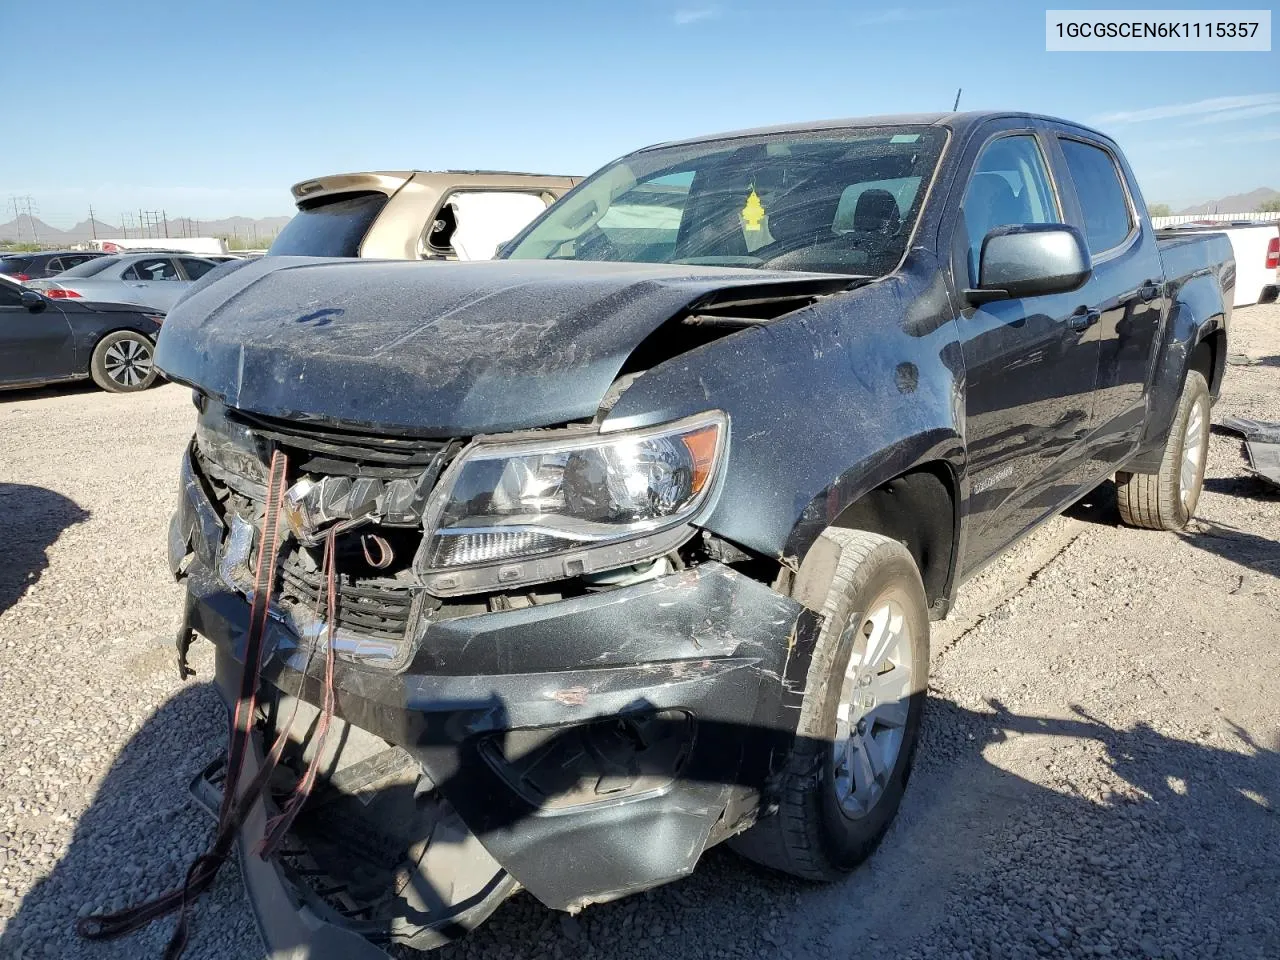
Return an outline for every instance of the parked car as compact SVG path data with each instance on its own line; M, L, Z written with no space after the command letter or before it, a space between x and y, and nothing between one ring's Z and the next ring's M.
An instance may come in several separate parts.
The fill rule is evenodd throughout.
M125 255L112 255L89 261L46 280L32 281L29 285L54 300L87 299L103 302L134 304L161 312L168 311L193 282L219 265L201 257L168 254L142 253Z
M574 911L688 875L706 848L729 839L750 859L813 881L839 879L880 843L902 800L924 716L931 620L947 615L960 584L1029 531L1114 474L1122 520L1137 527L1179 530L1195 512L1227 350L1234 270L1229 242L1217 233L1158 241L1128 163L1112 139L1076 123L1025 114L971 113L862 119L752 131L652 146L607 165L529 225L494 263L439 264L263 258L199 287L168 316L156 353L161 369L196 391L198 418L169 535L170 567L189 592L179 656L195 632L216 645L216 683L235 711L234 764L210 767L197 791L215 812L228 792L245 881L267 944L317 957L376 957L387 942L428 949L472 928L520 886L550 908Z
M44 251L36 253L12 253L0 254L0 274L7 275L21 282L43 279L104 256L102 252L90 251Z
M1158 231L1160 237L1175 237L1191 232L1211 232L1224 234L1231 242L1236 268L1234 307L1275 301L1277 292L1277 283L1280 278L1280 221L1235 221L1228 223L1210 223L1197 222L1175 226Z
M52 300L7 278L0 278L0 389L35 386L91 377L101 388L110 392L132 392L148 388L158 376L153 361L155 339L164 319L163 315L132 306L76 300Z
M291 188L299 211L272 243L268 255L293 255L406 259L480 260L493 257L500 242L508 240L578 182L579 178L489 171L447 172L406 171L345 174L304 181Z

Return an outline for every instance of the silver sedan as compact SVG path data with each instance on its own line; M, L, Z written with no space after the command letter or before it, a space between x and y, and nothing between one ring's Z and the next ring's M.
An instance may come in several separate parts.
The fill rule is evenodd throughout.
M136 304L166 313L193 281L218 266L215 262L191 255L152 253L101 256L48 279L28 281L27 287L39 290L51 299L83 299L91 301Z

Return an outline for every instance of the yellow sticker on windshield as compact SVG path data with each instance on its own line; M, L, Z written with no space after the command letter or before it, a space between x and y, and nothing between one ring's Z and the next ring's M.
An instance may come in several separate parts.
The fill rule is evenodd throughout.
M766 211L753 187L742 210L741 215L747 231L756 232L762 229Z

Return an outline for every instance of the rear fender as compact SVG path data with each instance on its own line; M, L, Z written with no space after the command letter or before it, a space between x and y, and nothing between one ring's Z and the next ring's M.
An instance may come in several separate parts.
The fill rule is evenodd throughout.
M1149 386L1146 425L1138 454L1125 465L1128 472L1154 473L1159 470L1165 442L1172 424L1193 353L1200 343L1220 330L1225 330L1227 324L1221 288L1215 275L1205 273L1191 279L1182 286L1169 312L1162 346L1156 360L1152 381ZM1225 351L1221 351L1219 363L1225 360Z

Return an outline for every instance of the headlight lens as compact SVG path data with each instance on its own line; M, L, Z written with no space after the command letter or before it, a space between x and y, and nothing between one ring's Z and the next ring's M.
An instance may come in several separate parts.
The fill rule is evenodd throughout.
M698 511L713 485L728 428L725 415L715 412L660 427L608 436L596 435L552 444L477 445L451 468L429 518L430 538L426 555L428 569L438 570L532 558L637 536L682 523Z

